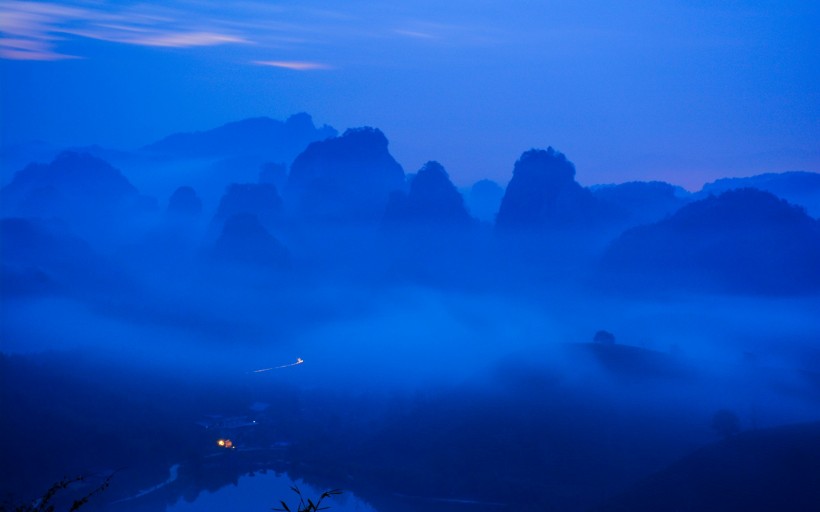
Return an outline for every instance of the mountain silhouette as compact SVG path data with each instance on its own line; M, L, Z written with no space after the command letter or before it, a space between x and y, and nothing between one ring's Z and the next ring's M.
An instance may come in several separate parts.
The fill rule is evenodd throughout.
M576 182L574 165L561 153L550 147L546 150L535 149L525 152L515 164L512 179L507 187L499 209L496 221L497 227L505 230L538 229L548 228L559 229L589 226L602 219L602 207L591 192Z
M207 158L245 155L260 155L271 161L290 161L311 142L335 136L337 131L327 125L317 128L308 114L300 113L292 116L283 122L266 117L251 118L231 123L206 131L173 134L142 148L147 152L171 158Z
M614 185L601 185L591 189L594 196L601 201L609 204L619 211L625 222L631 225L645 224L658 221L673 213L690 200L690 194L683 189L664 182L656 181L648 182L630 182Z
M87 154L68 151L60 154L49 164L31 164L17 173L11 183L0 191L3 215L9 216L45 218L57 218L68 222L74 230L89 241L106 237L126 234L123 228L138 217L156 211L156 202L152 199L141 195L135 187L115 168L105 161Z
M71 290L76 291L86 288L89 284L100 280L102 270L105 266L85 241L68 232L65 226L57 222L12 217L0 219L0 246L3 250L2 267L2 294L15 295Z
M175 190L169 199L169 203L167 209L167 214L179 217L186 217L193 218L199 216L202 212L202 203L200 199L193 188L188 186L181 186Z
M63 149L41 140L28 142L15 144L0 145L0 186L4 186L11 182L15 173L26 166L31 162L40 162L53 160Z
M475 182L466 196L466 201L469 212L474 217L480 220L491 224L495 223L496 218L504 193L504 188L494 181L486 179Z
M229 186L221 199L213 220L214 223L222 223L232 216L239 214L251 214L257 217L258 221L268 229L274 226L282 219L283 211L283 204L275 186L267 183L254 183L238 184L234 183Z
M68 151L60 153L50 164L41 164L33 163L16 173L11 183L2 189L5 205L15 204L22 207L25 200L45 189L53 189L69 199L88 200L106 203L119 201L138 196L138 191L120 172L105 161L85 153Z
M728 190L742 188L755 188L767 191L794 204L803 206L812 217L820 217L820 173L797 171L779 173L769 173L742 178L724 178L705 184L698 194L699 198L719 194Z
M347 130L342 136L312 143L293 161L286 191L286 203L294 215L302 219L344 221L366 221L377 222L382 219L389 196L392 192L401 190L404 184L404 174L402 168L388 152L388 141L382 132L373 128L366 127Z
M290 263L289 251L275 237L271 235L253 214L241 213L228 217L225 221L222 231L213 248L212 254L216 260L279 269L287 269Z
M403 192L393 192L385 215L387 222L434 225L439 227L450 226L465 226L470 224L472 220L465 207L463 198L451 181L445 170L438 162L430 161L425 164L412 179L409 192L406 196Z
M283 191L286 188L288 171L286 163L265 162L261 167L259 174L258 181L261 183L268 183L274 185L279 191Z
M604 257L604 267L610 278L628 288L703 287L736 292L770 294L820 291L820 222L808 216L805 211L769 193L753 189L738 189L688 204L668 218L657 223L628 230L612 243Z

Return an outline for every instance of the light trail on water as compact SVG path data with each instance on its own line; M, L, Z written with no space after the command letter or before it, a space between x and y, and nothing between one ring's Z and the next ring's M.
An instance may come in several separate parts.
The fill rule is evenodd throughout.
M297 358L296 362L279 366L274 367L255 370L250 373L260 373L278 369L281 369L296 366L304 363L304 360L301 358Z

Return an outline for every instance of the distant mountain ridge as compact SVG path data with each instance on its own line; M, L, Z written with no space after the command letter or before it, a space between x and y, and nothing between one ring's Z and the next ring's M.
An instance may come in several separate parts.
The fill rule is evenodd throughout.
M0 289L6 294L13 296L46 293L74 293L105 284L111 284L109 269L107 265L84 240L74 235L59 221L52 221L10 217L0 219L0 245L3 251L3 257L0 263Z
M699 198L704 197L710 194L716 195L729 190L743 188L755 188L769 192L794 204L804 207L812 217L820 217L820 173L801 171L791 171L780 173L768 173L746 177L728 178L722 178L704 185L701 191L695 195Z
M298 153L311 142L336 136L338 131L327 125L316 127L310 115L302 112L291 116L284 122L265 117L257 117L229 123L211 130L172 134L141 149L150 153L179 158L264 155L273 160L291 161Z
M683 288L706 284L726 291L769 294L792 293L816 293L820 288L820 221L809 217L804 210L767 192L750 188L733 190L690 203L662 221L628 230L612 243L603 258L603 265L610 277L614 277L621 287L640 289Z
M129 238L140 223L152 217L159 209L156 199L142 194L121 171L104 160L88 154L71 151L64 151L48 164L31 164L16 173L11 182L0 190L0 212L6 217L57 219L67 225L72 232L99 248L101 243L110 247Z
M80 225L87 223L113 225L116 220L135 213L151 211L157 207L153 199L142 195L119 170L103 160L85 153L66 151L61 153L49 164L32 163L15 174L11 182L0 190L3 216L58 218Z
M71 151L61 152L50 164L30 164L16 174L10 184L3 188L3 194L22 194L46 187L57 187L64 191L79 194L90 199L99 200L117 199L137 195L138 191L121 173L107 162L88 154Z
M446 245L420 235L420 225L456 239L459 226L482 229L466 206L497 204L480 215L506 237L504 241L482 240L514 255L523 255L536 268L562 274L562 266L575 268L603 259L603 267L627 288L701 286L741 293L812 293L820 288L820 228L816 220L782 196L811 198L820 188L820 174L799 172L719 180L693 195L665 182L638 182L590 187L580 186L572 162L554 148L528 150L517 160L507 189L487 180L480 182L488 197L471 204L457 191L444 168L431 160L418 173L408 176L389 151L389 140L379 129L368 127L349 129L343 135L313 139L337 133L330 127L317 128L308 114L297 114L282 122L263 117L231 123L208 131L171 135L128 157L140 165L127 173L95 155L68 151L59 154L50 164L31 164L18 172L0 194L0 208L7 217L60 219L97 250L113 248L124 241L137 239L159 210L156 200L140 193L146 183L131 184L130 179L154 180L163 187L160 198L177 189L164 220L194 226L197 218L214 219L208 236L216 240L230 216L252 214L259 226L291 246L296 232L309 247L320 235L298 233L308 226L384 226L382 233L408 231L395 245L403 244L417 253L421 245ZM233 222L226 241L239 240L232 235L259 232L251 221ZM292 164L267 159L279 150L292 154ZM485 235L465 233L463 248ZM768 187L770 191L733 187L746 183ZM729 189L717 197L706 193L723 188ZM544 262L545 254L554 259L554 266ZM351 247L364 244L350 238Z
M593 196L617 209L629 225L639 225L658 221L673 213L692 199L690 194L683 189L665 182L658 181L640 182L635 181L614 185L601 185L590 188Z

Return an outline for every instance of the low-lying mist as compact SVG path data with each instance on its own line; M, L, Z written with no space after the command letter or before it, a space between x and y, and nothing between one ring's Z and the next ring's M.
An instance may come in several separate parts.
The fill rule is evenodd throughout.
M229 182L231 163L244 166L235 174L247 180L262 156L187 154L220 146L189 134L119 160L135 174L157 159L159 171L133 181L168 193L167 202L146 197L116 168L89 154L64 153L49 164L26 166L2 191L2 341L4 437L21 440L11 450L13 464L3 463L3 491L31 495L67 473L125 472L98 509L115 511L123 499L135 510L163 511L178 500L270 468L321 486L350 488L382 511L470 503L506 509L587 510L705 445L742 432L820 420L820 269L820 224L802 209L766 191L746 188L700 199L662 182L586 189L577 183L573 164L554 149L525 151L506 190L470 196L483 220L475 219L442 166L432 161L408 175L387 151L387 138L378 130L363 127L289 151L288 164L264 162L257 182ZM138 500L140 489L164 488ZM174 180L196 176L193 187ZM227 437L236 451L221 451Z

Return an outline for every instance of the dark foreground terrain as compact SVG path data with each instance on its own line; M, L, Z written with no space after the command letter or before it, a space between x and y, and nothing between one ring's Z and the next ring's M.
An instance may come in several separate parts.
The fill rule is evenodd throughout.
M309 368L293 367L279 374L179 373L100 362L93 357L67 353L2 357L4 419L0 435L8 441L3 451L3 492L7 500L28 500L64 476L87 475L88 480L65 494L86 492L111 473L111 486L88 503L87 510L164 510L168 504L234 483L244 474L268 471L286 472L319 488L345 488L383 511L424 510L775 510L774 504L789 502L789 510L810 510L817 497L820 468L820 424L752 430L747 424L739 435L712 429L713 410L687 400L713 377L674 356L629 347L576 344L564 347L565 361L603 361L599 374L579 380L535 361L497 365L487 379L492 385L469 383L408 391L392 390L352 392L307 382ZM173 465L176 478L156 491L133 497L166 481ZM219 448L217 439L232 439L233 449ZM772 411L759 402L760 423ZM271 496L271 505L286 497Z

